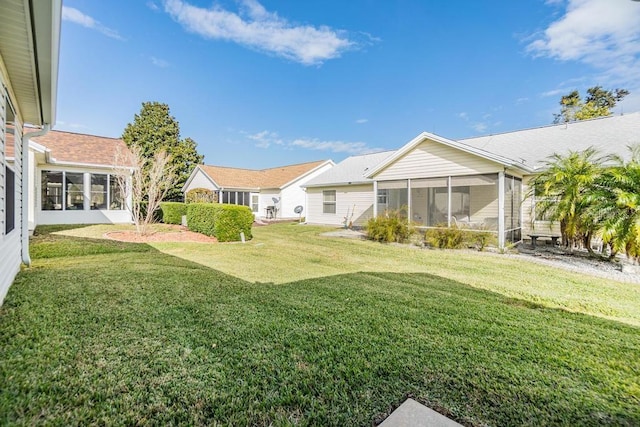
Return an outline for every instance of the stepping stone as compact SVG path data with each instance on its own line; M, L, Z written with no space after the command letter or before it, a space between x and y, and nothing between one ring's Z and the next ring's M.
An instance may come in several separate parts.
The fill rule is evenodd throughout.
M378 426L380 427L462 427L462 425L427 407L412 399L408 399Z

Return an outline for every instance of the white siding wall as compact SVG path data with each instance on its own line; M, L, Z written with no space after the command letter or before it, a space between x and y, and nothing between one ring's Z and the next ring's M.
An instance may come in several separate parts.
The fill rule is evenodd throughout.
M495 173L504 169L501 165L468 153L431 141L425 141L382 171L375 176L375 180L387 180L413 178L422 178L491 173Z
M528 239L528 234L538 233L543 234L553 234L560 235L560 226L558 221L552 224L548 221L535 221L534 210L534 201L533 197L528 197L523 200L523 214L522 235L524 239ZM529 182L536 176L531 175L523 177L523 198L527 195L530 190Z
M0 56L0 306L21 266L21 234L20 211L21 201L20 196L21 190L5 189L6 143L5 129L7 116L6 105L8 96L4 88L9 81L4 74L4 66ZM7 191L15 191L15 210L16 220L14 229L9 233L5 235L6 213L5 195ZM19 181L20 171L19 167L22 163L22 153L18 149L15 154L16 164L14 168L16 175L16 188ZM15 123L16 128L21 129L21 124L16 116ZM15 140L20 139L20 133L16 131ZM19 142L17 146L21 147Z
M280 192L276 189L267 189L265 190L261 190L259 194L259 208L258 213L255 215L259 217L264 217L266 214L266 207L271 206L275 206L272 198L278 198L282 201ZM279 218L281 217L279 210L276 216ZM281 205L280 202L277 205L280 210Z
M333 167L333 164L327 164L312 173L294 182L281 190L280 216L284 218L297 218L300 216L294 212L295 207L299 205L303 206L303 211L302 215L304 216L307 211L306 200L306 194L302 186L311 180L325 172Z
M357 185L307 189L307 203L308 209L306 217L306 221L310 223L332 225L344 225L344 219L348 212L350 217L355 206L355 212L352 220L354 225L361 226L365 224L369 218L373 217L373 205L374 201L373 184L367 185ZM336 190L336 214L323 214L323 190Z
M194 177L186 188L184 193L197 188L203 188L215 191L220 190L216 187L215 187L211 181L201 169L197 168Z
M50 167L45 166L36 168L35 181L35 186L30 188L36 198L34 200L36 208L35 220L37 225L66 224L97 224L120 223L132 223L132 216L128 210L78 210L58 211L42 210L42 184L41 174L43 170L50 171L61 171L86 173L107 174L111 172L110 170L100 169L72 168ZM90 199L89 179L85 174L84 188L85 198Z

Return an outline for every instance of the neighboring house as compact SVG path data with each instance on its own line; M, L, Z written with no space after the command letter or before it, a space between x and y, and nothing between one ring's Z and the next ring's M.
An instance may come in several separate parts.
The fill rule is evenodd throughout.
M259 170L254 170L204 165L200 165L195 168L186 182L182 190L185 194L193 189L202 188L212 190L216 195L219 203L243 205L250 207L256 217L298 218L298 214L294 211L297 206L303 206L302 216L306 215L307 210L303 186L309 181L331 169L335 164L330 160L318 161Z
M309 204L308 223L343 224L346 210L355 206L356 213L353 223L359 225L387 210L402 210L418 226L431 227L455 224L473 229L493 231L497 236L499 246L520 241L524 235L532 233L556 232L549 222L536 218L534 197L526 198L528 182L544 168L545 162L551 154L585 150L592 145L604 154L617 154L628 158L628 146L640 143L640 113L624 115L543 127L456 141L428 133L422 133L397 151L385 155L372 166L365 155L351 157L340 163L333 170L306 183ZM350 172L347 176L330 175L342 170ZM350 164L359 164L360 168L351 168Z
M128 168L130 153L124 142L119 139L61 131L50 131L46 135L32 138L27 128L23 140L29 139L29 230L33 230L36 225L61 224L132 223L132 216L125 203L126 189L121 189L115 171L116 166Z
M22 263L29 264L27 211L28 207L28 148L23 138L23 125L29 123L42 129L37 132L43 134L55 122L61 5L61 0L40 1L4 0L0 3L0 305ZM7 153L11 149L13 161L8 165Z

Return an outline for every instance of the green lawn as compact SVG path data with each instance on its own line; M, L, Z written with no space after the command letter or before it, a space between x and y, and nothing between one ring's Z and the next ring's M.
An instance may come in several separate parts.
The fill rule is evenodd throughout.
M50 229L33 239L34 267L20 273L0 311L0 424L95 424L368 425L380 421L409 395L467 425L640 425L640 286L610 282L492 254L423 250L317 236L324 228L284 224L254 229L255 239L246 244L127 244L98 239L109 227L95 226L64 230Z

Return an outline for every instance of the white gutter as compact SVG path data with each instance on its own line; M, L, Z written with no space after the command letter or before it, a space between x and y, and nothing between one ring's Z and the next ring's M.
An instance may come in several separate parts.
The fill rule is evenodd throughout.
M29 253L29 239L28 220L29 198L29 151L29 139L42 136L49 132L51 126L48 124L44 124L41 130L29 133L22 136L23 139L22 144L22 189L21 212L22 219L21 227L22 261L26 266L31 266L31 259ZM24 141L25 137L27 141Z

